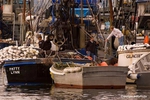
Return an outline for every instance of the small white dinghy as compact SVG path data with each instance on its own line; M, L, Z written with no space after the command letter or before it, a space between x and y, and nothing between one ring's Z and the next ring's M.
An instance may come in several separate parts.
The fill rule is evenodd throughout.
M90 89L95 88L93 89L107 88L112 89L121 88L125 88L126 84L126 80L128 69L127 67L113 66L102 66L104 67L96 66L89 66L85 64L84 66L83 64L81 65L77 64L76 66L74 63L74 66L65 64L62 65L60 64L58 69L58 64L54 63L52 67L50 69L51 75L53 80L56 87L67 88L75 88L86 89Z

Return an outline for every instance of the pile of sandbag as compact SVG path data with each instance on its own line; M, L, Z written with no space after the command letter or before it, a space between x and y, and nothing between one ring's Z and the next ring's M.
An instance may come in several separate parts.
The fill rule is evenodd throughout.
M36 59L38 57L39 53L40 52L36 49L30 46L9 46L7 47L6 47L0 50L0 63L4 62L2 61L11 60L15 60L30 59Z

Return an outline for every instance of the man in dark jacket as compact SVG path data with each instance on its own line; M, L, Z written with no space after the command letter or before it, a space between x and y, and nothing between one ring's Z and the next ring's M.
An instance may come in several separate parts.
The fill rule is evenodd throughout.
M42 40L42 36L39 34L39 35L37 35L37 37L39 41L38 44L39 44L39 48L41 48L42 49L42 51L40 52L43 57L45 57L50 54L50 50L51 50L51 41L50 41L50 37L49 36L47 38L46 41ZM43 54L45 52L45 54ZM43 50L44 50L44 51Z
M37 35L37 39L40 41L38 42L39 48L43 49L44 44L44 40L43 40L41 35L39 34Z
M88 42L85 49L86 49L87 56L91 56L94 61L95 61L97 52L97 48L98 44L97 44L95 40L94 42L94 37L92 35L89 42L88 40Z
M51 44L50 40L51 42L49 35L43 45L43 50L47 50L46 51L51 49Z
M50 37L49 34L46 40L43 45L43 50L47 51L46 52L47 57L51 52L51 48L52 46Z

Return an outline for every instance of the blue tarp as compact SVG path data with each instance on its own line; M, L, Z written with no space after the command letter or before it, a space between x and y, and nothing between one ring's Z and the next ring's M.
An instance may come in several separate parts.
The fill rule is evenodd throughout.
M137 3L148 2L150 1L148 0L136 0Z
M87 17L85 16L89 14L89 8L83 8L83 17ZM79 15L80 18L81 16L81 8L75 8L75 14Z

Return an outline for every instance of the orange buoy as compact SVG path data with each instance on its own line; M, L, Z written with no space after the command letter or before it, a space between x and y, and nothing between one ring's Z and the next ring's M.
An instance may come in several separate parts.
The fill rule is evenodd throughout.
M97 66L101 66L101 63L98 63Z
M88 56L86 57L90 60L92 60L92 57Z
M107 63L103 61L101 64L101 66L108 66L108 64Z
M117 63L112 66L118 66L118 63Z
M148 44L149 42L149 38L147 34L144 39L144 44Z

